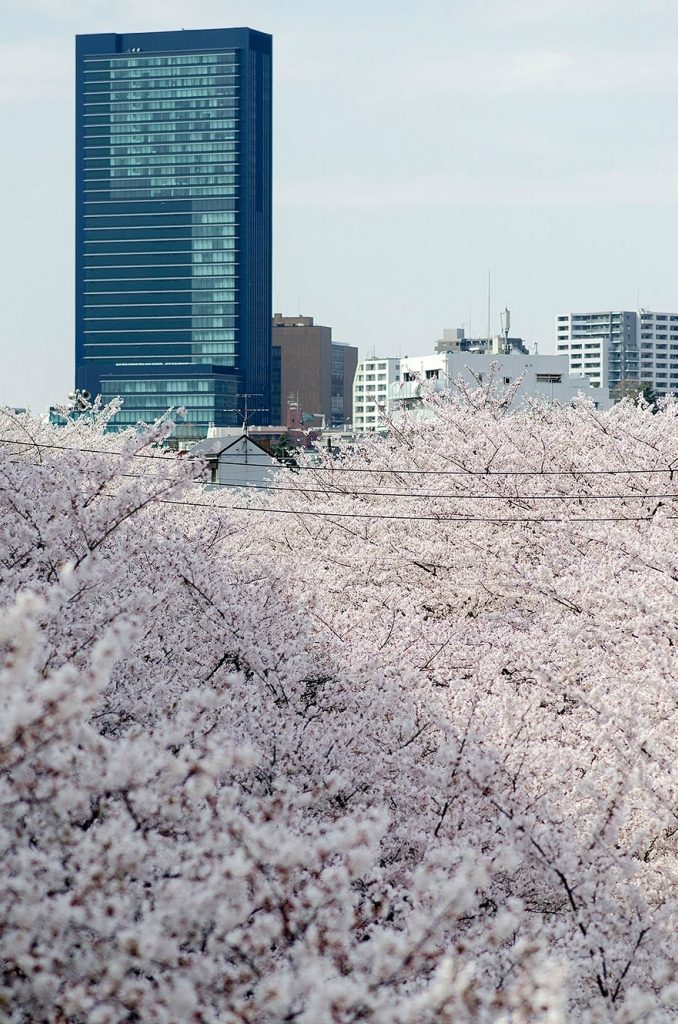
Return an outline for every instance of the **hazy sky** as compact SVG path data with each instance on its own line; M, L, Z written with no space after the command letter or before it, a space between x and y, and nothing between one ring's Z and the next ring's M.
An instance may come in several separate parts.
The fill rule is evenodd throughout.
M73 387L74 34L246 25L274 35L274 305L277 312L311 315L334 328L334 338L358 345L362 354L418 354L431 351L443 328L471 324L474 333L486 332L487 272L492 274L493 332L504 304L512 308L512 331L552 352L555 313L569 309L628 308L678 309L677 202L678 0L306 0L0 0L0 190L2 237L0 252L0 403L45 408Z

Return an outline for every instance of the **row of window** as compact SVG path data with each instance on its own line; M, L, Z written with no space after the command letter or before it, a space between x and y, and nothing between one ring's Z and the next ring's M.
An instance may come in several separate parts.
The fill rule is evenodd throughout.
M99 278L110 276L138 278L151 277L183 277L189 280L194 275L200 276L214 273L219 276L232 277L236 276L237 251L226 250L221 253L222 259L215 261L194 261L190 243L183 248L162 251L134 252L126 251L119 253L85 255L85 272ZM119 275L111 275L104 273L110 270L122 271ZM218 266L207 269L206 263L217 262ZM148 274L137 274L138 270L149 270ZM97 275L96 271L105 271ZM212 287L219 287L216 283Z
M231 87L236 79L231 77L225 79L223 85L215 84L198 88L160 88L125 90L109 92L88 92L83 102L85 111L95 112L156 109L175 109L175 100L197 99L201 101L235 95L224 91L226 87ZM171 101L170 108L163 105L163 101ZM104 98L86 98L88 97L106 97ZM149 104L159 104L154 107Z
M108 182L111 189L99 189L98 191L108 191L112 189L167 187L178 185L201 185L210 183L214 185L237 186L237 178L235 174L229 172L234 171L232 167L223 166L215 169L211 174L207 175L198 173L199 169L184 172L172 175L159 173L159 169L141 169L133 171L113 171L110 177L101 179L87 178L86 185ZM97 191L90 188L85 191Z
M214 242L217 248L221 239L231 236L232 230L231 225L237 225L236 212L225 212L222 217L230 219L212 224L201 223L195 215L169 215L159 212L155 215L147 213L136 215L100 217L89 215L84 230L89 241L115 237L101 232L115 232L117 237L128 237L131 232L135 233L134 237L139 238L138 232L142 230L153 230L157 232L174 231L177 237L185 239L201 240L201 247L205 247L202 242ZM164 216L164 220L157 219Z
M138 227L123 226L117 229L113 226L106 228L87 228L88 232L96 231L97 235L89 234L85 237L85 243L93 251L106 252L101 246L120 245L130 242L139 245L155 242L169 243L177 240L187 245L193 244L196 249L213 249L234 248L229 240L238 236L238 224L220 225L209 228L195 227L191 225L142 225Z
M131 201L154 199L165 202L173 199L202 198L214 196L237 196L237 190L235 186L220 187L212 186L170 186L162 188L155 187L149 188L138 188L133 190L119 187L115 189L115 199ZM86 190L89 197L87 201L96 203L97 197L105 195L109 196L111 190L107 189Z
M179 152L168 154L148 154L114 157L103 155L86 157L84 161L85 178L90 181L98 177L105 179L115 175L116 169L125 169L128 174L131 169L143 168L145 173L159 173L158 168L169 168L175 173L185 167L188 173L195 164L203 165L227 164L231 165L237 161L239 146L237 142L227 141L220 144L210 144L208 150L202 152L200 146L196 147L194 152ZM222 173L233 172L233 166L221 169ZM110 170L112 174L106 173Z
M167 286L166 290L158 288L151 290L147 282L119 282L120 287L113 290L101 290L101 282L96 282L95 289L87 288L85 298L98 304L116 303L123 304L158 304L175 301L206 304L212 302L236 301L235 276L227 282L230 287L214 289L212 281L199 280L193 283L191 279L180 282L175 287Z
M233 266L221 265L189 265L183 262L172 264L143 264L129 263L124 266L89 266L85 268L85 282L99 287L117 282L132 289L143 286L147 281L156 287L166 282L177 282L175 287L216 289L233 287L233 282L237 275Z
M237 143L239 131L235 128L229 131L202 133L212 137L204 140L179 142L175 141L173 136L165 134L165 141L153 142L141 141L137 144L120 145L114 144L96 147L84 147L93 155L85 155L85 162L89 164L98 159L110 160L114 164L122 158L159 156L173 154L203 154L225 152L223 143ZM108 149L108 153L100 152L104 149Z
M228 299L222 302L192 302L190 294L187 299L177 302L168 302L166 297L153 302L133 302L129 300L139 296L121 295L119 303L85 303L84 307L86 311L100 311L97 315L110 317L112 310L130 311L168 309L173 311L172 315L181 310L186 310L186 315L192 316L229 314L234 313L238 295L234 292L225 292ZM172 294L172 298L179 297Z
M89 120L84 124L84 138L107 137L109 133L112 139L118 134L128 134L135 130L131 126L152 124L155 129L168 131L178 125L189 126L182 130L207 131L225 121L232 120L237 113L237 103L224 101L220 103L210 103L209 107L195 103L182 102L179 108L170 107L161 115L156 111L151 110L138 112L116 113L91 113L83 115Z
M109 71L102 69L85 71L82 80L84 88L88 91L94 88L143 88L160 83L171 85L201 83L226 75L233 76L239 72L240 66L237 61L224 61L211 67L196 64L173 68L143 69L122 69L115 71Z
M187 305L196 313L225 312L219 308L223 303L237 302L237 292L233 290L205 291L190 291L150 292L93 293L89 291L85 294L86 301L83 308L128 308Z
M189 64L211 65L226 59L237 59L237 49L225 49L219 53L201 54L171 55L134 57L120 56L103 57L92 55L84 55L85 66L116 69L125 68L143 68L183 66Z
M166 222L182 226L192 224L194 231L218 231L216 225L232 223L230 219L238 205L232 200L226 203L209 201L198 204L185 204L183 208L166 210L153 203L145 204L141 203L127 209L114 202L104 206L100 204L84 214L87 224L95 226L113 226L117 224L128 226L163 223L158 218L164 218ZM214 212L209 212L210 208L214 208Z
M85 90L99 87L120 88L141 88L160 82L167 82L173 85L208 83L219 76L236 74L240 66L238 62L230 60L221 62L217 65L207 66L197 64L182 67L151 69L130 69L122 71L86 70L82 80Z
M217 380L188 379L170 380L122 380L116 381L102 380L102 392L106 394L135 394L154 393L171 394L194 392L218 394L222 393L229 394L231 387L230 382L224 382Z
M92 181L97 177L105 178L125 174L160 174L165 167L170 173L192 173L194 166L208 167L216 173L232 173L234 169L232 165L237 162L239 147L237 142L225 142L208 152L183 153L120 157L114 158L104 157L86 158L85 178ZM105 174L110 169L111 174Z
M200 273L195 268L200 265L230 263L228 252L222 251L200 253L192 252L188 246L184 249L157 249L147 250L141 249L130 243L124 250L101 253L87 251L85 255L84 264L86 269L95 268L151 267L172 266L180 266L193 267L193 272ZM147 258L154 256L158 257L152 261ZM166 245L177 245L173 242ZM107 260L114 262L101 262ZM148 243L137 243L140 245Z
M115 331L118 327L122 330L138 329L143 330L151 328L155 330L185 328L198 329L202 328L217 329L235 326L233 318L237 313L237 303L226 304L227 315L194 316L190 307L184 307L187 312L166 314L167 306L150 307L151 312L147 313L142 309L130 316L122 315L112 317L110 311L97 307L90 307L89 314L83 319L88 326L85 332L92 333L99 331ZM132 312L126 308L123 308L122 313ZM164 315L158 315L161 311Z
M129 397L126 401L124 406L127 411L133 409L147 411L145 410L160 409L160 415L164 410L159 404L160 398L156 395L149 395L140 394ZM215 407L215 396L211 395L201 395L181 393L181 399L180 404L189 408L195 408L202 409Z
M195 201L187 200L175 200L168 206L164 200L161 205L157 200L137 199L133 202L121 203L117 195L110 200L90 199L85 201L85 216L137 216L145 213L175 216L195 213L212 210L219 211L233 210L238 208L237 199L231 198L203 199Z
M166 407L157 406L153 414L145 417L140 417L133 411L122 410L116 414L111 422L114 427L120 427L124 425L135 425L139 420L146 421L159 418L166 411ZM206 416L205 412L187 406L185 415L181 421L184 422L205 424L211 417ZM184 405L183 400L180 404Z
M120 158L120 162L97 158L84 168L84 178L85 182L108 181L118 178L150 177L164 178L170 175L192 175L203 170L217 176L236 175L238 160L238 145L231 143L224 143L221 150L202 156L198 154L178 154L167 156L135 158ZM234 176L229 183L235 184L236 180Z
M103 86L111 88L135 88L160 82L189 85L193 82L202 82L219 76L236 74L240 67L238 61L230 60L222 60L218 65L207 68L203 65L186 65L182 68L133 68L117 71L105 71L101 68L94 71L84 71L83 83L86 90Z
M235 275L228 276L229 268L199 266L191 268L144 267L141 275L138 268L120 268L86 269L85 284L99 287L117 285L131 288L148 283L157 286L165 283L176 282L176 287L182 287L217 289L233 287ZM174 275L168 272L175 269Z
M237 186L228 184L219 186L195 184L191 185L181 185L169 183L161 185L145 180L116 179L108 188L87 188L83 190L88 200L92 201L100 198L124 200L133 199L149 199L156 198L161 199L217 196L234 197L238 195Z
M151 131L164 134L182 132L190 133L223 130L229 127L233 120L238 120L238 105L232 102L227 109L206 110L193 113L181 111L169 111L158 117L151 113L120 116L90 115L98 117L98 121L92 121L84 126L84 139L110 138L112 145L130 135Z
M83 95L86 103L95 102L105 102L109 100L122 101L179 95L187 96L207 94L215 95L214 89L228 88L230 95L236 95L239 88L237 69L226 67L211 75L172 79L165 76L157 76L152 78L120 81L86 80Z
M218 341L229 340L230 331L209 329L195 330L185 327L179 329L153 329L99 332L86 332L85 347L89 350L105 350L100 359L109 359L111 348L117 346L132 354L140 346L172 347L176 345L182 346L199 342ZM231 326L236 327L235 323Z
M118 119L103 118L102 123L85 125L83 139L90 144L109 144L114 145L134 142L140 137L146 136L148 141L167 141L182 141L182 134L187 136L188 140L200 132L215 132L232 129L234 123L239 124L238 109L231 107L225 113L209 111L203 114L170 116L166 114L159 120L152 117L139 119L139 125L135 127Z
M222 114L225 109L231 110L237 108L237 99L216 93L212 96L180 99L156 99L145 101L113 102L106 103L96 102L85 103L84 118L101 118L100 122L90 121L90 124L105 123L109 119L118 123L128 120L134 121L132 114L151 112L154 120L164 120L160 115L164 112L174 112L219 110ZM106 106L106 110L96 109Z
M182 237L166 236L159 238L140 238L115 237L104 239L85 239L85 248L84 255L100 258L121 255L187 254L192 252L194 256L193 262L234 262L231 254L236 248L237 236L234 232L233 236L216 238L214 245L205 245L211 239L193 238L189 233ZM170 260L171 264L182 260Z
M227 141L236 138L239 132L239 118L224 119L222 129L199 131L151 131L132 134L109 134L85 135L84 152L109 151L113 154L120 154L140 152L153 151L161 151L162 146L180 144L187 147L187 151L200 151L203 146L211 142Z

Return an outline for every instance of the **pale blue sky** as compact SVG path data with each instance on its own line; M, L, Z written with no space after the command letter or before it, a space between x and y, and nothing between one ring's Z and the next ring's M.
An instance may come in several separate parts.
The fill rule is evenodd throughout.
M629 308L678 309L678 140L676 136L678 0L390 0L248 0L0 0L0 197L3 225L0 252L0 402L44 408L73 387L73 38L76 33L247 25L274 35L274 307L285 314L305 313L334 328L334 337L382 355L430 352L442 329L471 321L475 333L485 332L487 272L492 270L493 330L506 303L512 310L514 332L552 352L555 313L577 308Z

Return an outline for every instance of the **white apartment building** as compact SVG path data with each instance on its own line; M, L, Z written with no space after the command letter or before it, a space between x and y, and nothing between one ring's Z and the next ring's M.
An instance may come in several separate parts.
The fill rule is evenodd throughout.
M585 375L570 374L567 357L562 355L542 355L514 350L507 353L452 351L419 357L407 357L400 360L400 379L390 388L388 410L390 414L397 414L399 409L415 407L419 404L423 382L432 381L436 390L454 389L454 383L461 376L472 388L492 380L500 392L512 386L519 378L521 382L512 402L512 407L517 408L526 397L566 405L581 395L591 399L599 409L609 408L612 403L607 388L594 386Z
M657 313L642 309L637 312L638 317L640 368L639 381L650 382L659 396L671 393L678 395L678 313Z
M358 363L353 384L353 428L356 433L364 433L373 432L379 427L381 419L387 410L389 395L389 388L399 377L401 360L393 357L371 358Z
M658 394L678 393L678 314L652 312L641 308L637 311L616 311L560 314L557 318L557 352L567 355L571 372L585 374L594 385L612 388L622 380L633 380L650 384Z

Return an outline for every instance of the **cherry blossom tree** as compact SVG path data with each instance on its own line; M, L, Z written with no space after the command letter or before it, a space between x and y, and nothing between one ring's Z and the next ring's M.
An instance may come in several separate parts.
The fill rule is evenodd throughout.
M103 433L109 410L54 429L27 416L0 415L0 751L0 1008L11 1024L101 1022L470 1022L669 1022L678 1005L675 976L675 528L676 406L667 400L655 415L629 400L602 414L587 404L562 410L536 404L510 415L490 386L469 390L461 381L455 393L426 397L429 420L414 416L338 455L319 452L293 472L281 466L267 491L203 487L200 466L161 447L172 424L116 435Z

